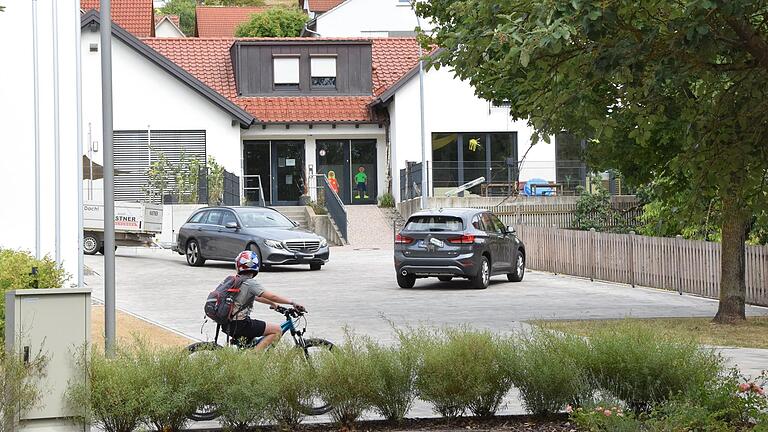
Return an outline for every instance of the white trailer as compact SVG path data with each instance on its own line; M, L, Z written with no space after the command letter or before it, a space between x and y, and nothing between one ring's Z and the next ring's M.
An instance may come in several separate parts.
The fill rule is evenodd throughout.
M115 244L121 246L146 246L154 243L154 237L162 232L163 206L158 204L123 202L117 201L115 205ZM103 253L104 215L104 208L103 203L99 202L86 201L83 206L84 236L84 254L93 255L99 252Z

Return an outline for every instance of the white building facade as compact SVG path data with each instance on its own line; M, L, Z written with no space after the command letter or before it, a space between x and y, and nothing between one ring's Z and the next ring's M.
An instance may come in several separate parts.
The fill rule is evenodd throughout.
M315 17L308 25L309 31L307 36L338 37L374 37L413 36L419 23L409 1L403 0L346 0L328 11ZM421 22L421 28L429 29L428 23Z

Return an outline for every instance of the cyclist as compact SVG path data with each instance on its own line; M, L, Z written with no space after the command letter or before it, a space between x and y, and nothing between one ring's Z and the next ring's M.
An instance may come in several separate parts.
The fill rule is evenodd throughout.
M254 301L269 305L273 310L281 304L289 305L301 312L307 311L303 306L284 297L266 290L255 279L260 267L259 259L257 253L252 251L242 251L235 260L236 270L241 279L240 292L235 296L233 313L227 326L224 326L224 332L234 339L244 338L249 341L260 336L264 336L255 348L259 350L263 350L273 343L278 341L282 334L280 325L250 318L250 315Z

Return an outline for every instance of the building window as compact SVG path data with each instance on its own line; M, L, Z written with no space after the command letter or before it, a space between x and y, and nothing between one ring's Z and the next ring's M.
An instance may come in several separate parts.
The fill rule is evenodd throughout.
M273 67L274 85L276 90L299 90L299 75L299 56L294 57L273 57Z
M555 135L556 171L556 183L561 184L565 193L575 193L577 186L586 186L587 169L583 155L586 145L584 140L570 134L564 133L560 133Z
M314 88L321 88L336 89L336 57L311 57L311 86Z

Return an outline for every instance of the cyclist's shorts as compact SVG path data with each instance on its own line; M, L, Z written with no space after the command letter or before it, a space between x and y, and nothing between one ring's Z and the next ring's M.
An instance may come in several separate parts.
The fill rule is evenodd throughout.
M237 339L243 338L250 340L254 338L263 336L266 328L266 323L260 320L246 319L244 320L240 320L232 321L229 326L228 331L224 331L231 337Z

